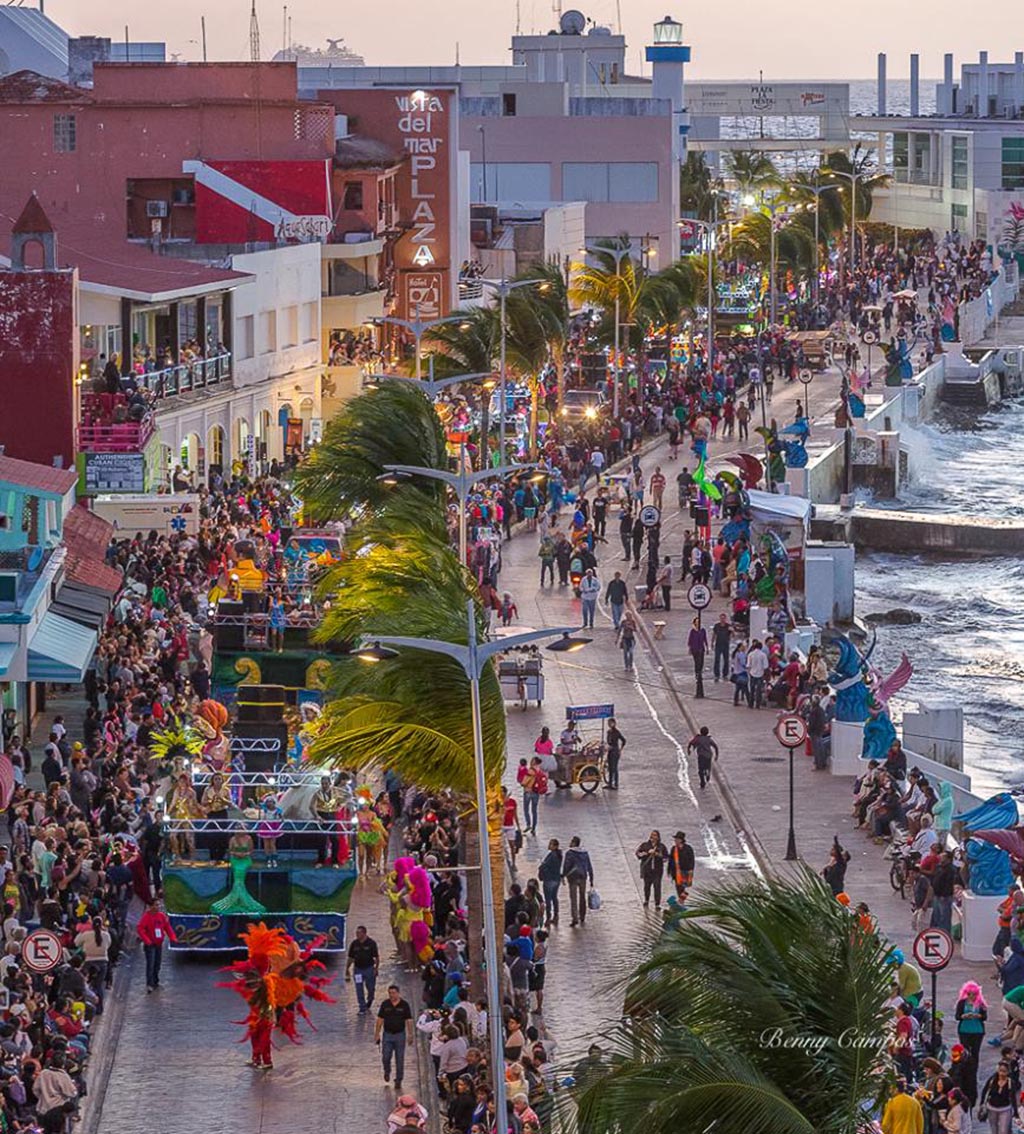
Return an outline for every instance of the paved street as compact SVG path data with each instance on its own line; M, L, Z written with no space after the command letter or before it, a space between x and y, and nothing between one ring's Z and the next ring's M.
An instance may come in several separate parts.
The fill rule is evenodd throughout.
M329 991L339 999L336 1005L312 1004L309 1009L317 1031L300 1026L305 1042L297 1047L281 1037L275 1055L275 1071L265 1075L246 1065L250 1045L238 1043L243 1031L235 1022L245 1015L245 1005L233 991L214 987L221 978L215 961L166 958L159 993L145 995L141 954L136 952L112 1072L95 1129L101 1134L145 1131L149 1134L190 1134L209 1129L212 1116L223 1134L277 1134L283 1130L311 1134L381 1130L397 1096L383 1082L378 1048L373 1043L374 1016L358 1016L353 985L344 983L341 959L329 964L336 981ZM381 948L382 964L379 997L393 978L408 996L410 978L394 969L389 959L393 946L386 915L386 904L374 881L356 886L349 926L365 923ZM408 1050L404 1089L433 1104L422 1090L413 1049Z

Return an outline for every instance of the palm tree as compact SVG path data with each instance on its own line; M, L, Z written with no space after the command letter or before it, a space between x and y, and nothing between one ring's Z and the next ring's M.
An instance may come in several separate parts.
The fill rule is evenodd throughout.
M524 273L521 278L538 280L538 286L534 288L524 288L518 293L533 304L543 328L551 360L555 367L558 393L558 408L561 409L564 398L565 374L565 358L570 338L570 322L571 318L569 292L566 273L555 263L535 264Z
M322 441L296 471L296 485L308 515L323 520L344 519L351 511L374 510L386 507L394 496L378 479L388 464L405 464L442 469L448 467L445 441L437 416L421 392L406 383L390 382L378 390L355 397L326 425ZM439 507L443 498L443 488L432 482L421 482L415 490Z
M835 151L825 155L822 162L821 177L823 183L834 183L840 195L846 227L852 222L859 224L870 216L874 191L889 185L891 178L887 174L877 171L870 149L862 149L859 143L854 147L852 156L843 151ZM851 181L848 174L857 173L856 192L856 218L852 218L853 195Z
M680 170L680 208L683 215L689 214L705 220L711 217L716 196L720 189L720 182L712 176L712 172L707 163L706 156L703 152L690 150L687 154L686 159Z
M759 210L750 213L739 221L733 227L728 244L727 255L766 267L770 265L771 255L771 232L772 218L767 212ZM775 230L776 264L800 269L813 264L813 218L810 229L806 228L805 214L798 223L794 220L787 221Z
M780 174L773 162L766 154L756 151L738 151L730 151L725 158L727 174L736 184L741 196L762 191L780 184Z
M477 592L451 547L447 532L444 488L433 481L415 479L387 489L378 478L387 464L403 463L443 469L447 463L441 426L431 403L420 390L402 383L387 383L352 400L325 431L324 441L298 474L298 491L317 516L334 519L353 512L358 520L346 538L346 560L329 572L321 587L326 611L316 639L337 644L377 635L427 636L462 643L467 640L466 600ZM369 666L349 656L334 664L322 729L310 751L312 762L355 769L370 766L392 767L405 779L430 791L451 790L460 796L471 795L475 783L469 683L461 667L446 657L410 650L380 666ZM496 819L500 780L505 758L505 722L503 702L495 671L489 667L481 678L481 701L495 890L489 899L499 903L504 895L500 833ZM476 874L471 879L469 910L474 926L482 925L482 896ZM480 850L474 824L468 823L466 843L467 860L477 862Z
M794 881L745 882L726 887L690 903L677 925L668 926L649 959L637 966L626 987L626 1016L612 1034L609 1067L599 1080L587 1079L577 1094L579 1130L623 1134L675 1134L679 1131L743 1131L747 1134L852 1134L865 1128L864 1110L883 1095L887 1074L881 1052L890 1013L885 1007L891 976L884 947L838 904L820 878L805 869Z

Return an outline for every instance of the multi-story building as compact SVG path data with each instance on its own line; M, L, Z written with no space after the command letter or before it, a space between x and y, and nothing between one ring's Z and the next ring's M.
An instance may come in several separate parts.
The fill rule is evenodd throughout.
M1024 256L1024 52L1017 52L1013 63L989 63L987 52L981 52L977 63L962 65L959 83L954 80L954 55L944 56L943 81L936 86L935 114L919 114L918 57L911 56L910 114L888 115L885 97L885 56L879 56L879 113L854 119L853 129L878 133L878 153L886 156L886 168L892 175L891 186L874 194L872 219L904 227L930 228L938 234L955 229L969 239L986 239L997 251Z

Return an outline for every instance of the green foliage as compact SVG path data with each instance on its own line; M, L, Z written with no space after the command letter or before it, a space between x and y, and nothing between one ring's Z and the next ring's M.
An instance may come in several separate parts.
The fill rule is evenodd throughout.
M726 154L725 161L727 175L736 183L741 195L776 186L781 184L781 178L778 170L768 155L757 151L733 151Z
M655 943L651 957L639 965L626 984L626 1017L612 1035L609 1072L597 1082L588 1083L578 1095L578 1127L594 1134L670 1134L716 1130L762 1134L854 1134L863 1127L863 1107L882 1096L887 1084L883 1048L889 1013L884 1007L890 979L883 945L863 930L816 875L806 870L794 881L745 882L722 888L690 903L680 922Z
M392 498L390 489L377 480L388 464L407 464L421 467L446 468L447 461L443 431L430 403L420 391L405 382L388 382L351 400L325 428L323 439L296 472L296 487L309 516L323 521L345 517L350 511L385 508ZM434 482L422 481L416 484L424 507L440 507L444 490Z

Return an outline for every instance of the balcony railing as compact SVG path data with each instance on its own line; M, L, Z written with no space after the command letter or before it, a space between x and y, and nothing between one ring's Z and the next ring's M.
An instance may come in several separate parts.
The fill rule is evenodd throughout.
M91 423L80 424L78 430L78 448L80 452L107 453L142 452L154 433L153 415L149 415L141 421L103 424Z
M158 398L169 397L209 387L231 378L231 354L226 352L212 357L180 364L135 376L136 382L150 391Z
M465 300L478 299L482 297L484 292L484 285L480 279L467 278L469 279L460 279L458 283L458 293L460 302Z

